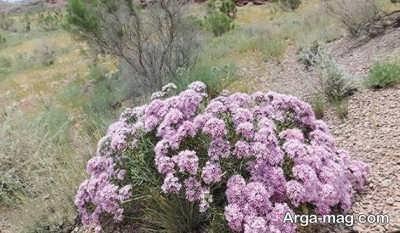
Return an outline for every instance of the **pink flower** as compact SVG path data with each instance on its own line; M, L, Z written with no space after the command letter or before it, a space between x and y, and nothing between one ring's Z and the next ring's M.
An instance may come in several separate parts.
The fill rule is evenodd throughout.
M180 172L186 172L190 174L195 175L197 172L198 168L198 164L199 160L197 156L195 151L194 151L184 150L186 151L181 151L177 156L173 158L180 170Z
M222 177L222 170L219 164L215 162L212 162L208 161L202 171L202 172L201 176L204 182L205 183L209 185L210 184L220 182Z
M175 177L173 173L168 173L165 178L164 181L164 182L161 188L164 193L178 193L180 190L182 186L179 182L179 179L176 177Z
M226 131L225 125L224 121L217 118L210 118L205 124L203 128L203 132L206 134L210 135L213 138L219 138L225 136L227 132Z

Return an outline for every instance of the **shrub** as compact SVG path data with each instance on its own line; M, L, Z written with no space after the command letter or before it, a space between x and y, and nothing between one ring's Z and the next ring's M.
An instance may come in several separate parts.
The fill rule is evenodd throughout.
M310 70L315 67L319 66L323 58L323 51L321 46L319 42L318 41L314 41L310 47L303 49L305 48L300 49L300 50L298 54L298 60L305 66L306 70Z
M328 12L329 13L337 17L347 28L351 35L357 36L370 24L376 20L379 14L379 11L375 1L373 0L324 0L325 5Z
M233 29L234 27L233 20L229 17L223 13L218 11L213 11L206 16L204 20L204 24L206 28L207 29L212 32L215 36L220 36L225 33Z
M323 56L321 60L319 65L320 73L320 86L322 94L330 103L339 102L352 95L353 95L356 90L344 75L341 70L337 66L337 65L331 58L327 56Z
M339 101L351 95L353 91L351 87L349 87L348 83L344 78L342 73L338 70L333 67L328 67L324 72L323 76L326 76L322 79L325 79L325 83L324 90L325 95L330 102Z
M122 77L126 79L129 86L131 96L146 95L158 90L176 76L176 71L180 68L193 65L198 45L197 40L197 28L193 26L193 22L182 15L187 1L177 1L173 0L157 1L146 9L142 9L133 1L120 0L116 1L98 1L70 0L67 11L67 18L72 30L87 39L95 50L112 54L118 58Z
M378 64L374 64L369 73L369 75L366 81L366 85L371 88L378 89L392 86L398 83L400 83L400 64L392 63L376 63Z
M287 213L309 213L326 214L350 210L353 192L362 190L366 182L367 165L359 161L351 160L347 152L337 148L326 124L316 119L311 106L293 97L279 94L258 92L251 95L239 93L208 99L206 93L206 85L201 82L194 82L180 94L164 99L156 99L147 105L125 110L118 121L110 126L105 137L100 140L96 155L87 163L87 171L90 177L79 186L75 201L84 225L95 224L98 231L105 225L110 226L110 217L119 222L126 216L126 224L136 224L146 232L209 232L207 231L228 232L276 231L294 233L296 226L291 223L284 223L283 219ZM174 208L166 214L162 214L165 204L178 199L188 207ZM182 224L179 231L171 222ZM181 210L186 214L169 214ZM144 204L153 200L153 207ZM154 192L161 195L160 199L155 198ZM194 217L197 212L195 221L184 219Z

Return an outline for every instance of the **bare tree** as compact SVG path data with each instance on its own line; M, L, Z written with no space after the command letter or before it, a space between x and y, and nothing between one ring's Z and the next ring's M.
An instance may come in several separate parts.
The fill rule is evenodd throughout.
M178 68L188 66L194 62L194 52L197 48L196 31L193 25L186 21L182 14L187 2L186 0L158 0L144 8L129 0L117 0L113 1L103 0L93 1L71 0L68 9L68 18L74 29L90 41L92 45L104 52L112 54L120 59L121 74L130 81L131 95L142 95L159 89L174 77Z

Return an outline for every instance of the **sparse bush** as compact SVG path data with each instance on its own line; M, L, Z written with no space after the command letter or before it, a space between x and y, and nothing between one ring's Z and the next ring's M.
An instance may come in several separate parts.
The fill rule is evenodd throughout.
M315 40L310 48L301 48L298 54L298 60L305 66L306 70L310 71L313 68L317 67L321 62L324 55L323 52L322 48L319 42Z
M232 19L228 16L221 12L217 11L213 11L206 16L204 20L205 27L210 31L216 36L220 36L225 33L233 29L234 28L234 24Z
M382 88L389 87L394 85L400 83L400 64L392 63L376 63L378 64L374 64L369 73L369 75L366 81L366 85L371 88L377 89Z
M315 42L314 45L299 58L306 66L314 66L318 69L319 73L319 86L317 87L319 94L325 98L329 103L339 102L352 95L353 95L356 90L350 82L339 68L334 60L330 56L326 54L320 46Z
M375 0L323 0L324 3L328 12L329 13L337 17L347 28L351 35L357 36L372 23L376 20L379 15L379 10L376 4Z
M110 53L119 58L121 74L127 80L132 96L137 96L150 93L160 88L174 78L178 69L183 67L187 67L193 64L197 47L197 28L193 26L192 21L182 16L182 12L186 5L186 1L167 0L163 1L156 1L150 6L144 9L137 6L135 2L122 0L114 1L98 1L70 0L68 8L68 22L72 25L71 29L84 36L98 50Z
M324 79L323 90L324 93L329 102L339 102L347 97L352 95L353 94L355 90L354 89L350 84L348 80L346 80L344 76L338 68L332 63L325 66L325 67L322 71L322 79Z
M203 82L194 82L178 95L154 100L147 105L126 109L115 123L111 124L105 137L100 140L96 154L87 164L88 177L79 188L75 201L84 225L95 224L100 232L102 227L111 227L116 220L118 226L128 225L137 227L144 232L172 232L177 233L198 232L259 232L275 231L294 233L297 225L282 221L287 213L308 213L324 214L339 213L350 209L353 194L365 188L368 171L367 165L360 161L352 160L346 152L338 148L325 123L316 119L311 106L293 97L272 92L268 93L259 92L252 94L237 93L207 99L206 86Z

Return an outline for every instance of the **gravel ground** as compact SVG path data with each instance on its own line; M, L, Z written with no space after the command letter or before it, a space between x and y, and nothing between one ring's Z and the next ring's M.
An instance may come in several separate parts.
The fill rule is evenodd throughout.
M349 114L346 120L340 120L332 113L328 114L327 121L331 128L332 132L336 137L338 146L349 151L352 157L368 163L370 167L369 186L363 193L355 198L353 210L354 214L382 214L389 215L391 222L387 225L357 225L353 227L354 231L362 233L389 232L400 232L400 87L396 88L377 91L366 90L358 93L349 100Z

